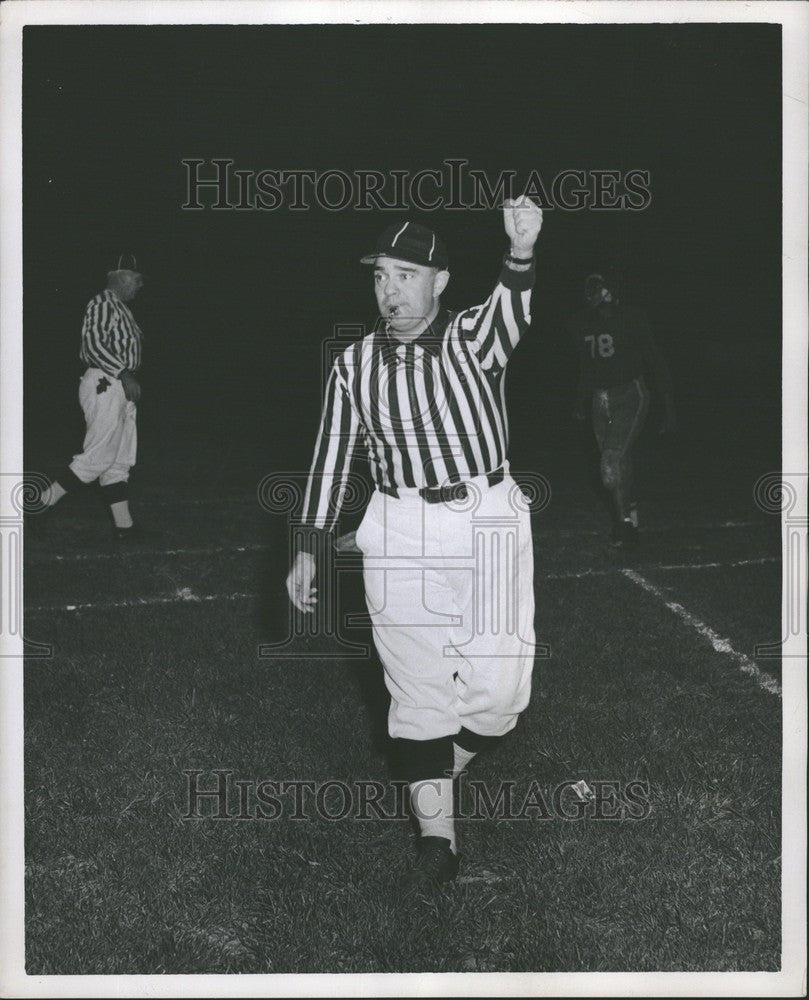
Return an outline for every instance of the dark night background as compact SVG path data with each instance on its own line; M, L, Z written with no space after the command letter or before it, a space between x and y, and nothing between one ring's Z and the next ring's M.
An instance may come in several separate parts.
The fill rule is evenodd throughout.
M321 344L336 323L374 323L370 275L356 262L383 226L409 216L436 227L450 247L452 279L444 300L453 308L480 302L490 292L506 242L499 212L371 213L354 211L185 211L185 158L228 157L241 169L440 169L444 158L462 157L494 179L500 169L540 173L547 187L561 168L650 170L652 203L644 212L546 211L531 331L508 375L513 467L544 469L576 441L570 417L576 372L561 329L565 316L578 308L583 275L606 257L625 262L633 298L648 307L673 368L681 430L670 454L683 476L737 474L740 489L752 490L751 476L780 464L781 119L780 25L683 25L26 27L24 35L24 308L26 468L52 472L79 450L84 425L77 400L79 332L85 303L105 285L105 273L121 251L135 251L148 282L134 309L145 335L139 462L132 484L193 491L195 476L222 479L222 491L251 486L264 471L308 468L319 411ZM749 451L750 470L738 465Z
M781 467L781 25L530 25L408 26L27 26L23 33L24 469L53 475L80 449L85 427L78 400L80 330L85 307L123 251L136 253L147 282L133 309L145 336L131 509L148 542L119 548L96 488L61 500L55 518L25 524L26 638L53 644L56 655L25 663L26 967L28 973L524 972L778 969L780 961L781 735L780 663L758 649L780 638L781 518L755 507L754 483ZM500 211L185 211L187 159L230 158L238 170L420 170L460 157L494 181L502 169L551 181L561 169L649 171L652 202L644 211L547 210L539 243L531 328L506 369L512 471L544 474L552 487L549 507L533 516L537 638L549 648L535 663L533 700L505 758L481 761L483 781L562 787L560 780L642 779L654 797L650 823L539 823L530 834L503 819L464 827L472 877L456 897L411 910L387 898L405 858L376 823L248 823L184 823L179 774L222 767L245 776L359 780L389 774L388 697L370 639L357 557L334 557L341 574L318 574L319 615L294 615L284 585L290 554L287 518L259 508L255 488L268 473L307 472L319 423L323 348L337 324L371 327L376 317L370 270L358 263L384 227L408 217L435 227L448 244L452 277L443 299L451 309L479 304L491 293L507 243ZM636 446L642 542L637 553L609 547L609 517L597 498L592 433L572 419L577 373L563 321L581 307L585 274L611 260L625 265L629 299L646 307L672 370L678 433L658 435L659 399Z

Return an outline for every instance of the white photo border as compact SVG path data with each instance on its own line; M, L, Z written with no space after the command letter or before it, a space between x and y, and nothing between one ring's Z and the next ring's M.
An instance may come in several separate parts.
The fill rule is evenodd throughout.
M572 24L671 23L780 23L783 28L783 353L782 470L801 474L807 471L807 172L809 145L806 108L809 95L809 6L797 0L774 2L631 0L502 0L470 4L467 0L394 0L384 3L368 0L274 2L270 0L157 0L12 0L0 10L0 193L0 403L0 459L5 470L22 469L22 144L21 140L22 32L25 25L273 24L536 23ZM0 897L0 994L19 997L334 996L532 996L782 996L806 994L806 634L788 638L783 677L783 781L782 970L774 973L554 973L488 974L28 976L24 972L23 903L22 672L21 637L0 636L17 657L5 660L0 676ZM792 515L807 521L806 475L797 476L803 487Z

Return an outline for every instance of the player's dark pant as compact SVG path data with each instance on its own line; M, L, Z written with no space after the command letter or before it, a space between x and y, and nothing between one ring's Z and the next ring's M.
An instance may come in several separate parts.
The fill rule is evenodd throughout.
M649 394L643 379L639 378L631 382L607 389L594 390L592 404L593 426L601 457L601 480L614 499L617 517L621 519L627 516L633 497L632 449L643 426L648 412Z

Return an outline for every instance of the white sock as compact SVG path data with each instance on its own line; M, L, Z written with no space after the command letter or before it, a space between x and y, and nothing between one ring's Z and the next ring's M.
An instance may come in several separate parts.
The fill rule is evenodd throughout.
M45 507L50 507L55 505L67 492L56 480L51 485L44 490L42 494L42 501Z
M129 505L127 500L109 504L116 528L131 528L134 524L129 509Z
M454 759L453 768L453 778L457 778L461 772L466 770L472 759L476 756L476 752L468 751L454 743L453 744Z
M452 851L456 852L456 841L453 811L453 799L452 778L436 778L411 783L409 787L411 806L418 820L422 836L433 836L449 839Z

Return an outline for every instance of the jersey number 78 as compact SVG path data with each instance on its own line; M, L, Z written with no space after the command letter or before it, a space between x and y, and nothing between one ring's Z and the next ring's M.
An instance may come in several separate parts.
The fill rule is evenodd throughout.
M609 333L603 333L597 336L593 335L584 336L585 341L589 344L592 359L596 357L596 346L597 344L598 354L603 358L611 357L614 353L614 348L613 339Z

